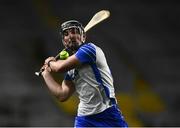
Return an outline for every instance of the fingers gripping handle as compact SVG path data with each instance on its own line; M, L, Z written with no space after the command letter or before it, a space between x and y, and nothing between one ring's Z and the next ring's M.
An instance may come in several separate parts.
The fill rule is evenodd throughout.
M36 72L35 73L36 76L41 76L43 71L44 71L44 69L40 69L40 71ZM59 54L57 54L55 58L57 60L59 58Z

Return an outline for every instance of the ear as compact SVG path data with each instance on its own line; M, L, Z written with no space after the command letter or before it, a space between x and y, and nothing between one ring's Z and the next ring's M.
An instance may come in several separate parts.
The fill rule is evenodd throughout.
M85 42L86 38L86 34L83 34L82 37L82 42Z

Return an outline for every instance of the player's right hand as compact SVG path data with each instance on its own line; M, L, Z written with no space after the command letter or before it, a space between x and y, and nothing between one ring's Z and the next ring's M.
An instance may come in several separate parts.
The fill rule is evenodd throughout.
M50 67L46 64L44 64L41 69L42 71L43 69L42 76L44 76L46 74L48 74L52 71Z

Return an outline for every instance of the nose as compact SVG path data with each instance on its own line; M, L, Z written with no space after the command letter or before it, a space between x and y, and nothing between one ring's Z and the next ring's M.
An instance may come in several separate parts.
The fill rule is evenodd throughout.
M73 40L75 40L75 37L73 33L69 32L67 37L66 38L67 41L70 42Z

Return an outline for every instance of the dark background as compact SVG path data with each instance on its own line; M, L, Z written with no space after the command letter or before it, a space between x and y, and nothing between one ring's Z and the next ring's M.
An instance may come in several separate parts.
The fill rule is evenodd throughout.
M73 122L76 111L77 103L71 101L66 104L57 102L49 92L42 79L34 75L34 72L39 70L45 59L49 56L53 56L59 52L63 48L59 34L59 24L67 20L75 19L80 21L85 26L96 12L105 9L110 10L111 14L110 18L91 29L87 34L87 40L91 41L101 47L105 53L114 78L114 83L119 104L129 126L180 126L180 113L179 109L180 99L180 53L179 49L180 33L180 4L171 1L167 2L137 1L103 0L93 0L89 1L83 0L74 1L70 0L2 0L0 2L0 80L0 126L73 126ZM63 76L59 76L60 81Z

